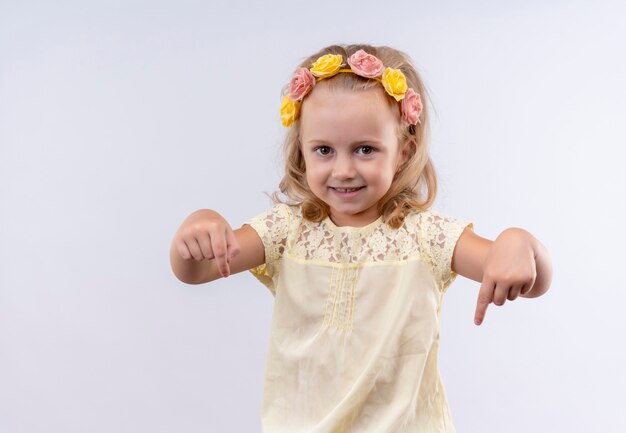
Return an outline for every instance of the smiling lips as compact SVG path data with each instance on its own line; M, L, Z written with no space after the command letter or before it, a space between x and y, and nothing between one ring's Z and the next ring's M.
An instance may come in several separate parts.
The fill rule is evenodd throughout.
M351 188L346 188L330 187L339 198L344 199L351 199L356 197L360 195L360 191L366 187L364 186L359 186L361 187Z
M331 187L329 188L333 189L338 192L344 193L349 192L353 192L365 187L362 186L361 187L349 188L343 188Z

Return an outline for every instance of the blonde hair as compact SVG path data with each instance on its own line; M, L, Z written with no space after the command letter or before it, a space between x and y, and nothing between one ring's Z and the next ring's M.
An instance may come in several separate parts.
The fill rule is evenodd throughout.
M383 221L393 228L400 228L408 212L427 210L435 200L437 189L436 173L428 152L429 124L428 96L423 82L408 55L396 49L385 46L374 46L363 44L331 45L305 59L298 67L309 68L321 56L328 54L340 54L345 60L361 48L381 60L385 67L400 69L405 75L408 87L420 94L424 106L418 124L402 127L398 118L397 136L399 145L410 139L408 160L403 164L395 175L390 188L377 204L378 212L383 217ZM291 203L280 198L277 191L271 197L275 203L282 203L301 206L303 217L309 221L318 222L324 220L330 213L329 206L314 195L309 188L306 179L306 168L300 140L301 119L297 119L287 131L283 146L285 173L279 185L280 192L287 196ZM343 73L324 80L331 91L339 90L362 91L381 86L379 82L353 74ZM396 100L390 97L385 97L390 106L399 105ZM281 99L288 93L289 83L281 90Z

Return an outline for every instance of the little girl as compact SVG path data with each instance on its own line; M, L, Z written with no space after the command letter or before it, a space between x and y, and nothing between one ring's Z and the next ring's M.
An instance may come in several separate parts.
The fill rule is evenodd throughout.
M185 283L200 284L249 269L275 296L262 405L262 426L265 433L398 432L455 432L437 364L440 314L443 295L458 274L481 283L474 322L479 326L489 304L503 305L505 301L540 296L549 288L552 272L550 259L544 246L524 229L508 228L493 241L475 235L472 224L429 209L436 197L436 175L427 148L428 119L425 86L407 55L395 49L365 45L332 45L304 60L284 90L280 113L283 125L288 128L284 147L286 171L279 190L290 199L284 202L274 193L275 205L235 230L216 211L204 209L191 213L175 234L169 255L175 276Z

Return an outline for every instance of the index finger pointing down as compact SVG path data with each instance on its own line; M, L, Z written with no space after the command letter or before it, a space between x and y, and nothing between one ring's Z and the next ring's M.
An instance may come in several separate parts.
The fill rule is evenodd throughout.
M495 288L494 282L487 280L483 280L479 292L477 301L477 305L475 313L475 317L474 321L476 325L480 325L483 321L488 307L492 301Z

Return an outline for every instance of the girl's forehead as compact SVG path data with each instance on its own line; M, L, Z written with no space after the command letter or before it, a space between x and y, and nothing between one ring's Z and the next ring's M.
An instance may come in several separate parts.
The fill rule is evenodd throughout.
M341 140L342 136L351 139L356 136L368 136L382 138L391 131L395 131L399 118L399 112L395 113L381 94L375 88L364 91L348 91L344 90L330 91L323 89L316 89L304 99L301 110L301 135L304 140L328 140L332 139ZM322 92L314 93L318 90Z

